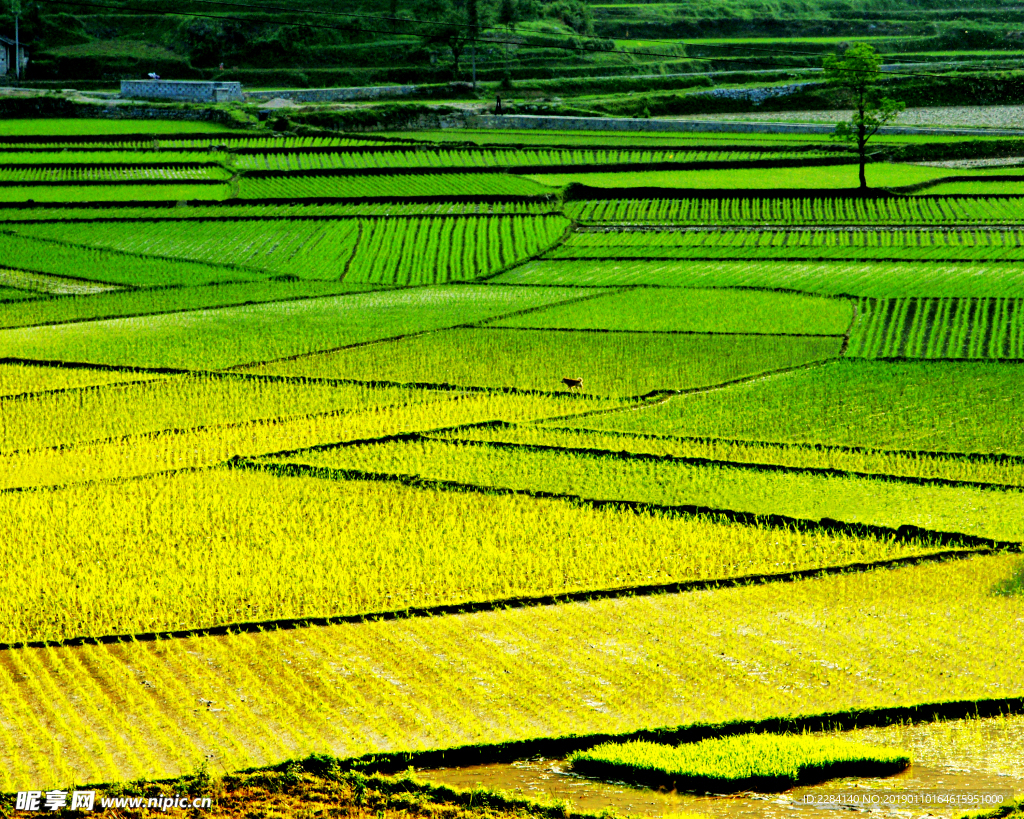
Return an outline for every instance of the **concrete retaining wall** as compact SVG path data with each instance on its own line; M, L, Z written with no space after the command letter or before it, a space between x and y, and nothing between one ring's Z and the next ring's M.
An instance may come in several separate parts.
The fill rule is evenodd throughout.
M240 83L232 82L180 81L166 80L121 80L121 98L132 98L160 99L187 102L209 102L240 101L244 100Z
M659 132L745 133L768 134L831 134L835 126L824 124L683 120L640 119L622 118L535 116L523 115L477 115L467 118L467 127L480 129L567 130ZM885 126L878 133L896 135L1024 136L1023 130L935 128L894 126Z
M287 99L297 102L324 102L373 99L385 97L399 97L413 94L418 90L416 85L398 85L396 86L380 86L337 88L280 90L276 91L260 91L246 92L245 97L249 100Z

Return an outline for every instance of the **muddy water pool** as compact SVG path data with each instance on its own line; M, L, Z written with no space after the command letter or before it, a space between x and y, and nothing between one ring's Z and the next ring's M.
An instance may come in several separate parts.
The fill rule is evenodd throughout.
M637 788L622 783L604 782L573 774L564 760L537 759L508 763L416 771L418 778L470 788L480 786L513 792L536 798L568 800L575 811L612 811L660 817L675 814L694 814L727 819L772 819L828 816L835 813L863 813L875 817L955 816L982 805L907 804L927 792L956 792L967 798L993 791L1024 795L1024 717L1002 717L856 730L844 734L854 741L907 749L913 754L914 764L903 773L884 778L841 779L775 794L746 793L726 796L700 795ZM827 800L827 794L843 791L871 794L859 807L843 807Z

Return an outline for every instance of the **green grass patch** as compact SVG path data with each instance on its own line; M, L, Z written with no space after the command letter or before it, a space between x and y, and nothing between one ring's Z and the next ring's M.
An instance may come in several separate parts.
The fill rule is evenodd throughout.
M127 184L87 185L58 184L34 186L0 186L0 202L18 203L25 202L55 203L152 201L221 200L232 198L231 187L227 184L163 184L155 185Z
M1024 290L1024 274L1017 265L945 262L911 263L864 261L791 262L774 260L741 261L627 260L581 260L533 261L492 279L495 284L612 287L638 285L664 287L744 287L793 290L828 295L847 295L876 298L897 297L1019 297Z
M205 121L188 121L149 119L142 120L120 119L48 119L6 119L0 122L0 136L67 136L135 134L230 133L236 131L222 124Z
M462 429L430 436L439 440L476 441L521 444L528 446L699 459L755 465L773 465L914 478L933 478L1024 486L1024 459L984 458L966 458L955 454L945 455L912 451L908 452L868 449L855 449L817 444L793 444L706 437L664 437L568 428L572 420L565 420L558 426L543 426L528 424Z
M197 285L213 283L269 278L270 273L253 268L229 267L211 262L198 262L125 253L69 244L60 241L0 232L0 254L8 264L33 272L78 279L88 277L88 283L139 286ZM61 291L59 284L51 282L51 290Z
M631 396L658 390L674 390L701 387L834 357L839 353L841 339L740 336L698 336L621 334L500 329L458 329L414 338L266 365L255 370L261 373L339 378L378 379L407 383L445 383L476 387L566 390L562 378L583 378L582 391L589 394Z
M273 460L374 473L396 474L482 486L579 496L583 498L732 510L764 516L775 514L815 521L823 518L893 528L908 525L1006 540L1018 540L1024 530L1024 492L936 486L919 486L898 481L826 476L742 468L687 464L681 461L645 459L552 450L512 449L453 441L419 441L390 443L303 452ZM964 516L964 508L972 509L971 516Z
M38 299L40 294L35 292L7 287L0 286L0 303L9 302L18 302L28 300Z
M719 793L748 790L779 791L801 784L808 784L841 777L862 776L878 777L899 772L909 766L912 758L905 752L856 743L837 737L758 734L714 739L675 746L646 742L608 743L570 755L570 768L583 774L630 781L651 786L664 786Z
M7 328L163 313L320 297L362 291L383 289L382 285L333 281L315 281L264 281L217 284L208 286L153 288L114 291L87 296L65 296L58 298L37 298L30 302L0 305L0 328ZM28 297L39 295L28 293Z
M263 178L241 178L238 197L245 199L352 198L365 197L421 197L489 195L532 196L552 194L552 187L543 182L505 174L486 173L482 174L411 174L352 176L309 176L293 175ZM180 198L217 198L192 196Z
M923 228L911 229L881 228L846 229L840 228L767 228L759 230L729 229L723 230L711 229L625 228L590 228L574 232L566 242L552 250L547 258L634 258L757 259L766 258L826 260L842 259L927 261L958 261L1015 260L1024 258L1024 232L1016 228Z
M374 389L356 385L334 385L252 379L235 376L172 376L145 383L110 386L101 389L51 394L3 403L4 425L0 435L0 451L6 452L54 446L168 430L181 430L244 421L307 415L429 400L427 391L404 391L396 388ZM130 373L107 374L109 382L131 379ZM93 383L104 383L94 375Z
M495 326L533 328L563 328L623 331L771 334L806 334L841 335L847 331L853 317L853 304L847 301L782 293L727 290L677 290L647 288L612 295L579 303L554 307L492 322Z
M0 332L0 355L97 363L213 369L270 360L482 320L578 296L578 290L508 288L468 285L448 288L418 288L414 290L361 293L333 297L117 319L11 329Z
M627 413L615 413L586 420L585 427L648 434L721 437L760 441L815 443L888 449L1024 454L1024 423L1019 405L1019 383L1024 374L1024 365L976 363L888 363L847 360L804 371L779 374L767 379L700 394L672 398L663 404Z
M773 168L769 170L760 168L670 171L570 173L530 175L526 177L544 185L563 187L574 182L594 187L619 188L734 189L790 189L795 188L818 189L828 188L845 189L859 187L857 165ZM875 187L897 187L915 184L952 175L949 169L882 163L870 165L867 171L868 185Z

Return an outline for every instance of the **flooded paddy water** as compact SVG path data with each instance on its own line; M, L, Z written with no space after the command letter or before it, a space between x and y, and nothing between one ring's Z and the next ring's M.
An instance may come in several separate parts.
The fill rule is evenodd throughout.
M986 792L1000 791L1018 797L1024 794L1024 717L1015 716L860 729L844 734L853 741L909 750L915 762L904 772L890 777L839 779L777 793L745 793L717 796L656 790L597 780L571 773L565 760L537 759L518 762L416 771L418 778L467 788L482 787L504 790L536 798L569 800L573 811L599 811L604 810L658 817L684 813L731 819L775 819L826 816L837 811L863 813L875 817L951 817L987 806L935 804L913 806L905 801L923 793L955 792L969 799ZM841 792L870 795L871 805L849 806L826 801L827 795ZM882 802L890 794L897 802Z

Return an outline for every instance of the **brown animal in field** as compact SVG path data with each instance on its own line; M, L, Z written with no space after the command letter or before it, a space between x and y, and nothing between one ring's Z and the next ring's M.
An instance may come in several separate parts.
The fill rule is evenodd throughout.
M568 388L573 389L578 389L582 387L583 383L583 378L563 378L562 381Z

